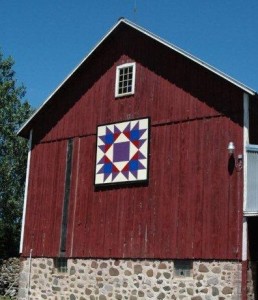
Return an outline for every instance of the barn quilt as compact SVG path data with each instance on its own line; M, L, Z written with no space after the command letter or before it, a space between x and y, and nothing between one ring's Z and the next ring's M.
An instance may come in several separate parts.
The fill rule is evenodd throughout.
M149 133L149 118L143 118L145 119L140 119L106 125L98 126L97 131L97 145L96 158L95 181L95 185L134 182L148 180L148 155Z

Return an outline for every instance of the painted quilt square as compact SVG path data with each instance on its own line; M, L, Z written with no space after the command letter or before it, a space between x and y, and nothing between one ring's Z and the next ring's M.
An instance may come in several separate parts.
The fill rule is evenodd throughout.
M119 183L123 183L140 181L144 181L148 179L148 160L149 128L149 118L143 118L145 119L140 119L128 121L106 125L98 126L97 131L97 147L96 158L95 181L95 185L99 185Z

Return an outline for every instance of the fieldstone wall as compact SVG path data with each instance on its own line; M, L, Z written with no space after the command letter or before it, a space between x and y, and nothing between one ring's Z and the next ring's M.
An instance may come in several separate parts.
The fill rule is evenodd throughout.
M7 259L0 259L0 296L2 296L6 295L12 298L13 299L17 299L18 289L19 278L20 266L20 262L19 258L9 258Z
M31 259L31 267L28 259L21 262L22 266L20 277L19 299L25 300L28 294L29 287L29 299L66 299L73 300L77 299L82 300L86 299L93 300L105 300L114 299L121 300L126 299L130 300L143 299L151 300L162 299L211 300L216 299L220 300L229 299L236 300L241 298L241 263L237 262L199 261L193 261L193 268L191 276L186 278L176 277L174 273L174 265L173 261L129 260L104 260L68 259L68 273L58 273L55 269L53 263L53 259L43 258Z

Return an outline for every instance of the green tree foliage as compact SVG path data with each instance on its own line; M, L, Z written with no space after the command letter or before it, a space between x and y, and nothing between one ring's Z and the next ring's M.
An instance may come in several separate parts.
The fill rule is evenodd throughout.
M32 113L32 109L27 101L22 101L25 94L25 88L22 86L18 86L15 77L15 73L13 69L14 62L12 57L4 58L0 51L0 257L9 256L14 256L18 254L19 250L20 229L21 225L23 200L24 187L26 172L26 164L28 148L26 140L17 136L17 131L22 124Z

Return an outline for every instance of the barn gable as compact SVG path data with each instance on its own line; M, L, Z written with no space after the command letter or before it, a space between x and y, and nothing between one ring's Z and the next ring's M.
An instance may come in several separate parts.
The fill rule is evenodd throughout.
M53 112L59 116L63 115L94 83L100 77L124 54L125 56L124 61L130 61L130 55L134 55L133 60L139 59L146 64L147 68L162 68L157 72L161 72L166 68L166 74L162 74L171 77L171 79L179 81L183 78L187 87L182 88L190 88L192 74L188 68L191 64L194 72L196 68L204 73L200 80L200 85L206 77L206 74L211 75L216 75L224 81L230 83L251 95L255 95L255 91L251 89L202 61L188 53L165 41L135 24L122 18L107 34L99 43L79 65L49 97L42 105L21 128L17 134L28 137L30 129L37 123L45 123L48 114L52 114L51 119L53 119ZM157 55L146 55L145 49L150 49L147 51L158 51ZM188 62L187 70L182 70L182 61ZM175 60L173 63L166 60L171 55L171 60ZM104 51L106 51L105 60L102 59ZM162 52L166 52L165 56L160 55ZM203 90L199 87L195 87L196 90ZM53 111L49 111L54 105ZM114 85L111 86L113 92ZM72 91L72 95L68 94ZM136 45L142 45L141 47Z

